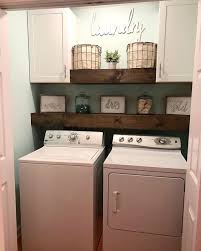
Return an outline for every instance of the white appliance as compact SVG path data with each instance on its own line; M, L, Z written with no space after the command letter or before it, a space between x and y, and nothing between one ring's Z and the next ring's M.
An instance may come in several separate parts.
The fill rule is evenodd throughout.
M103 137L103 133L97 132L47 131L44 140L44 147L20 159L20 179L21 213L22 241L23 251L95 251L98 241L98 212L100 208L102 189L102 176L104 156Z
M179 138L168 137L115 135L113 139L113 149L104 163L104 201L103 234L103 251L120 251L124 250L129 251L181 251L182 228L186 170L186 162L180 151L181 143Z

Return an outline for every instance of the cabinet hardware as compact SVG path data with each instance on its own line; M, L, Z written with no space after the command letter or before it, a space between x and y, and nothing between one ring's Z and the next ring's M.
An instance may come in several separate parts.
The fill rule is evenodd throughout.
M162 76L162 64L160 62L159 69L159 78L163 77Z
M66 65L64 65L64 79L68 78L67 77L67 71L66 73L67 69Z

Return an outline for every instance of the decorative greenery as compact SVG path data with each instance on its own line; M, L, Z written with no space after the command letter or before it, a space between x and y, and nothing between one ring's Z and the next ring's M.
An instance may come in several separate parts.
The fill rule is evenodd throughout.
M120 56L118 52L118 50L113 51L115 52L109 52L107 49L106 53L106 57L105 58L106 62L110 63L108 62L114 62L119 63Z

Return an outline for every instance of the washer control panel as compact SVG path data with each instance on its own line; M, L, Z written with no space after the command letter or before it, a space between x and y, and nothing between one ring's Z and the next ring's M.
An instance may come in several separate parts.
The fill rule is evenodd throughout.
M113 140L113 145L120 146L140 147L150 148L167 149L181 149L181 142L180 138L174 137L153 136L149 136L129 135L114 135Z
M103 145L103 133L101 132L96 132L76 131L56 131L48 130L50 131L46 131L44 142L44 145L59 145L63 146L72 145Z

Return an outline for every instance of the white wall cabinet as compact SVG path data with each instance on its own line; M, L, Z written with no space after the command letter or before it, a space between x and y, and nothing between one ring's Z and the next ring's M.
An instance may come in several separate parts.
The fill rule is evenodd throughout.
M191 82L193 77L194 54L195 46L196 29L197 15L197 5L196 1L184 0L171 0L171 1L160 2L160 13L159 36L158 50L157 63L157 82Z
M33 83L55 83L70 82L70 72L72 59L71 58L71 50L72 46L76 43L76 18L72 11L68 8L63 9L48 9L34 10L28 11L28 28L29 34L30 68L30 81Z

